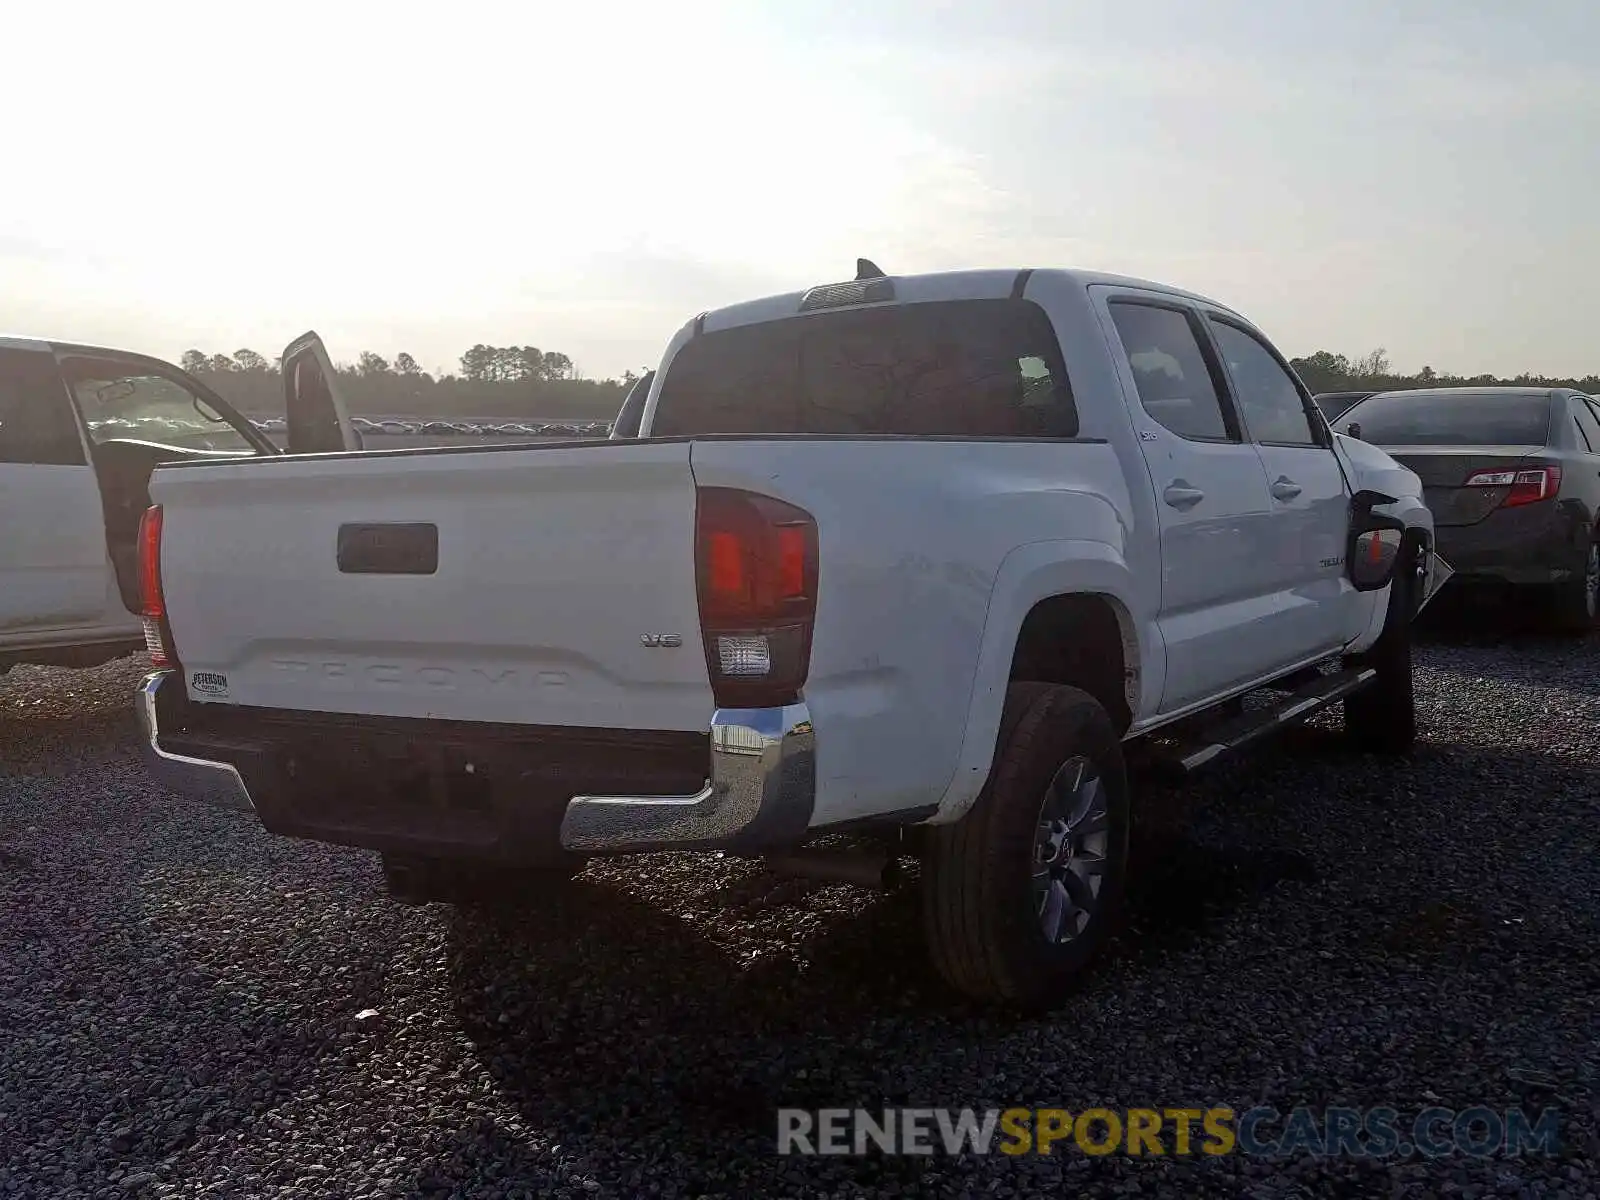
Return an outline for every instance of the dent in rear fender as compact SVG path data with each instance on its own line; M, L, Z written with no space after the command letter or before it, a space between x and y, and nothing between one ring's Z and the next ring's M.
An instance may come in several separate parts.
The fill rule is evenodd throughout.
M1160 697L1163 683L1164 661L1150 603L1141 603L1133 574L1118 549L1106 543L1074 540L1033 543L1014 549L1003 562L994 587L982 637L956 770L929 824L951 823L965 814L984 787L993 762L1016 642L1026 616L1039 601L1062 595L1100 595L1109 601L1116 612L1123 642L1125 663L1134 672L1127 681L1129 708L1137 719L1145 696Z

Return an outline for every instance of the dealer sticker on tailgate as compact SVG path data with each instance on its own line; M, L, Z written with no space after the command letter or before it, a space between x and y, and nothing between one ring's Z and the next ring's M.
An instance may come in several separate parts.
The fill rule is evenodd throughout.
M196 671L191 674L191 691L198 697L225 699L229 694L229 686L227 676L218 672Z

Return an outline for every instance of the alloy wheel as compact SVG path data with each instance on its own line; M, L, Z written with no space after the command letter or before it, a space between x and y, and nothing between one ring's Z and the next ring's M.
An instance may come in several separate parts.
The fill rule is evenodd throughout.
M1075 756L1064 762L1054 775L1041 802L1032 855L1032 894L1041 931L1050 944L1061 945L1079 936L1088 925L1098 907L1110 842L1110 816L1104 784L1090 759Z

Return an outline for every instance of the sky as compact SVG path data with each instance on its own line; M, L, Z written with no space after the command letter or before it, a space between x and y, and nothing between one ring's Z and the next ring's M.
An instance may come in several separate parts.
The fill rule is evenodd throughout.
M1080 267L1141 276L1203 292L1247 314L1289 355L1386 349L1397 368L1584 376L1600 372L1600 74L1597 0L1110 0L619 2L418 4L55 0L8 11L0 109L9 115L0 185L0 331L93 342L175 358L184 350L277 352L296 334L314 327L341 362L366 349L447 370L477 341L561 350L593 379L651 365L682 322L706 308L850 277L861 255L893 274L972 267Z

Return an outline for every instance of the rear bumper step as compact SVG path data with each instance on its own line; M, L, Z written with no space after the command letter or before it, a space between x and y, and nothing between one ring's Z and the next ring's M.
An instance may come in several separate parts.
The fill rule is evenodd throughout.
M340 715L237 710L215 715L188 703L180 676L167 670L145 678L138 699L146 762L152 774L171 790L221 807L255 812L270 832L391 852L539 861L556 849L585 854L701 849L748 851L791 848L805 839L815 799L814 732L805 704L766 709L719 709L711 719L708 763L705 734L681 736L699 743L703 785L693 791L614 790L630 774L684 783L681 746L650 746L660 734L605 731L598 750L584 730L549 731L549 754L538 729L507 738L504 727L462 727L381 733ZM386 766L384 739L416 747L409 761L434 782L401 792L362 774L367 758ZM466 762L453 784L483 779L483 787L440 785L438 775L451 751ZM349 776L334 783L318 778L321 762L342 766Z
M711 721L711 770L705 786L693 795L620 796L576 795L567 803L559 836L564 849L581 852L643 851L653 849L792 844L802 840L809 825L815 794L814 735L808 708L802 703L778 708L717 710Z
M227 762L195 757L163 749L160 743L164 684L175 672L159 671L145 677L138 692L137 707L142 733L142 746L147 769L164 787L218 807L254 813L254 805L238 769ZM165 692L168 699L182 688L180 680Z

